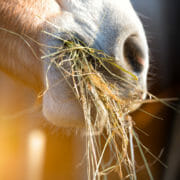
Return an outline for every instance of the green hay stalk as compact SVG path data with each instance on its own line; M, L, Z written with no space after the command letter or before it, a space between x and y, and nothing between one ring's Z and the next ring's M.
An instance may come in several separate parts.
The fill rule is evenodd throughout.
M39 60L39 58L29 43L26 38L38 44L40 47L53 48L57 50L57 52L50 54L45 54L41 59L50 58L51 62L49 65L49 69L52 64L56 64L60 71L64 73L64 78L66 78L70 86L73 90L77 98L81 103L84 111L87 143L87 152L86 152L88 167L88 180L98 180L102 177L106 180L109 173L116 172L119 174L120 179L131 179L136 180L136 172L138 171L136 168L134 153L134 142L136 142L150 178L153 179L148 163L143 152L143 149L158 161L159 161L139 140L135 132L131 118L127 115L127 111L124 107L130 107L130 104L135 103L149 103L160 102L176 111L177 110L167 102L178 99L160 99L148 92L145 92L149 95L150 99L146 100L136 99L123 101L118 95L118 88L113 84L107 81L105 77L93 67L88 58L90 56L108 72L113 76L129 84L133 88L137 88L134 84L123 78L118 76L109 70L104 64L104 62L111 64L136 81L137 77L125 69L114 63L113 59L101 51L95 50L86 46L82 46L80 41L74 38L74 41L66 41L55 35L47 32L42 32L48 35L56 38L64 42L65 47L52 47L38 42L26 35L21 35L7 29L0 27L0 31L4 31L21 39L30 49L36 58ZM112 158L107 161L103 160L107 150L109 150ZM69 72L64 68L63 64L68 62L71 67ZM62 59L65 54L69 57L67 60ZM92 111L95 107L96 113L92 117ZM69 78L71 78L73 83L69 83ZM104 144L101 137L106 139ZM60 59L62 60L56 63L56 59ZM100 59L99 55L104 57ZM48 78L46 78L47 83L48 85Z
M103 178L106 179L109 173L114 172L119 174L120 179L124 179L128 178L133 180L137 180L136 173L133 139L134 135L133 122L131 118L127 115L130 110L132 103L137 100L137 102L141 98L133 99L128 99L124 100L119 97L119 90L117 86L106 79L103 74L96 69L97 66L101 66L111 75L128 83L129 81L113 73L105 66L105 62L114 66L119 70L131 77L135 81L137 81L137 77L128 71L116 64L112 58L100 51L81 45L82 43L75 38L70 41L64 40L63 48L61 48L55 53L45 55L41 58L52 58L52 62L56 64L60 71L63 72L64 77L74 92L75 95L82 105L84 112L87 142L86 146L87 152L86 152L88 168L87 171L89 180L99 180ZM113 160L105 160L106 151L110 151L110 157L113 157ZM106 139L105 143L100 142L103 135ZM70 68L68 71L63 66L68 64ZM151 180L152 176L148 167L147 170ZM140 151L144 161L145 157L141 150ZM135 139L139 148L139 145L136 136L135 138ZM50 35L47 31L46 34Z

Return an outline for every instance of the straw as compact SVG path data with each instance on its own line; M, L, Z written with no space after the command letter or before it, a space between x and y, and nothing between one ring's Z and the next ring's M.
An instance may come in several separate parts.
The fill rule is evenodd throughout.
M159 161L140 141L135 131L133 121L128 114L131 110L131 105L139 103L149 103L160 102L172 109L179 111L167 102L170 101L177 100L177 98L160 99L148 92L146 92L149 97L147 100L142 100L138 95L145 92L137 87L137 82L138 78L133 74L122 67L116 64L114 59L101 51L88 47L81 41L71 35L71 41L65 40L51 33L43 31L45 34L61 40L63 43L63 47L54 47L39 43L27 35L21 35L7 29L0 27L0 31L5 31L21 39L30 49L36 58L39 59L32 47L25 38L36 43L43 48L52 48L57 51L51 54L46 52L42 58L42 60L50 58L49 70L52 64L55 64L63 74L68 83L72 89L75 95L80 102L84 111L85 121L85 128L87 140L86 154L88 167L87 169L88 179L91 180L107 179L108 175L112 172L118 173L120 179L130 179L135 180L137 170L134 153L134 141L138 147L150 179L153 179L149 166L144 154L143 149L158 161ZM113 81L110 82L108 78L101 72L102 69L115 79L127 84L138 92L136 97L131 97L128 99L124 99L119 93L119 86ZM117 75L108 68L108 64L113 66L126 75L126 77ZM155 118L161 119L142 110L145 113ZM110 158L108 160L104 155L108 153L110 154ZM46 82L48 86L48 77L46 77ZM66 69L67 64L70 68ZM49 87L46 88L45 94Z
M110 82L102 72L98 69L102 69L105 71L117 81L120 80L129 85L136 85L138 78L133 74L122 67L115 63L114 59L101 51L93 49L84 45L80 40L70 35L71 37L71 41L60 39L63 44L63 48L58 49L57 52L50 54L45 54L42 59L48 58L52 59L48 69L49 69L52 63L56 64L56 65L63 74L65 79L72 89L75 95L80 102L84 111L86 139L86 152L88 168L87 167L88 180L100 180L103 176L104 180L111 172L117 172L121 180L128 178L133 180L137 180L134 152L133 137L136 141L139 148L140 145L137 140L137 136L134 135L133 121L128 114L131 110L132 104L142 99L138 95L140 90L137 87L137 94L136 98L132 97L124 99L120 96L118 85L114 81ZM116 69L127 75L129 80L114 73L108 68L107 63L115 67ZM107 152L110 152L110 157L108 161L105 157ZM147 169L150 179L153 179L149 169ZM141 154L145 160L145 157L140 147ZM105 140L105 142L101 141L103 136ZM46 34L50 35L52 34L46 33Z

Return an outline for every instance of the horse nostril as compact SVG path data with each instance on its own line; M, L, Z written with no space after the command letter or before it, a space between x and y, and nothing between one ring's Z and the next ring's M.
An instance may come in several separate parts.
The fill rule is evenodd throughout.
M143 68L145 63L144 58L145 60L144 56L142 46L136 37L137 36L131 36L125 41L124 46L124 56L125 60L130 66L134 72L139 73L143 71Z

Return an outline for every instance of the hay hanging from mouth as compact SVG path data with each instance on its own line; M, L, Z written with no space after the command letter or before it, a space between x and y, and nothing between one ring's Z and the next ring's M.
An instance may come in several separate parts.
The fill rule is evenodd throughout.
M88 166L87 171L89 180L99 180L103 177L107 177L108 174L112 172L117 172L121 180L122 179L136 179L136 171L134 153L133 137L135 139L136 143L140 149L140 152L143 157L150 179L153 179L147 162L143 154L139 140L133 129L133 122L131 118L128 114L134 102L142 100L138 96L136 100L132 98L126 99L122 99L119 94L119 87L114 83L109 81L98 69L102 68L110 74L110 75L128 83L126 80L110 71L105 64L106 63L113 65L119 70L128 75L133 81L137 81L137 77L133 74L115 63L113 59L101 51L86 47L82 42L75 38L70 41L61 39L63 42L63 47L56 52L55 53L43 56L43 58L49 58L53 61L63 74L68 83L72 89L75 95L81 104L84 112L86 137L87 137L86 144L86 154ZM105 155L108 151L110 159L106 159Z
M54 34L43 31L46 34L64 42L64 47L61 48L57 47L49 46L40 43L25 34L21 35L17 33L4 28L0 27L0 31L4 31L13 35L21 39L31 51L37 60L39 60L39 58L29 43L26 39L27 38L41 47L52 48L58 50L54 53L46 54L41 59L51 58L52 63L48 66L51 66L53 62L64 74L65 78L69 84L69 77L72 77L73 82L70 86L73 90L77 98L81 103L84 111L87 142L87 153L86 153L88 164L88 179L99 180L102 176L106 180L108 174L115 170L119 175L120 179L131 179L136 180L136 167L134 153L134 147L133 142L135 142L143 159L150 180L153 180L153 178L147 161L143 153L143 149L151 155L155 160L159 162L165 167L167 166L163 163L144 146L140 141L133 127L134 123L128 113L130 111L133 104L138 102L143 103L150 103L159 102L179 113L180 111L167 102L180 100L176 98L160 99L148 92L145 92L149 95L150 99L146 100L131 98L133 99L125 100L119 97L117 84L110 83L96 68L96 64L103 66L106 71L110 74L134 87L135 85L111 72L102 62L106 62L114 66L137 82L137 77L130 72L118 65L114 63L113 58L110 57L102 52L82 45L82 42L76 39L68 41L54 35ZM105 153L108 149L110 153L111 159L104 160ZM70 69L66 70L63 65L66 61L70 63ZM159 119L159 117L149 114L148 112L142 111L155 118ZM89 61L89 56L93 57L93 61ZM100 136L104 138L105 142L102 142ZM25 110L20 116L26 112ZM14 117L19 117L19 114ZM48 84L48 79L46 83Z

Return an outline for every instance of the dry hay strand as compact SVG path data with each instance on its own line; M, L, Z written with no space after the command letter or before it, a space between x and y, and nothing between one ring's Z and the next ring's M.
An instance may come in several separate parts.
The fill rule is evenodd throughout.
M41 58L43 61L47 58L52 60L48 68L54 63L64 75L64 77L74 92L75 95L82 105L84 112L86 132L87 142L87 151L86 153L88 165L88 179L91 180L107 179L108 174L114 171L119 174L120 179L128 179L137 180L136 173L138 171L136 167L134 153L134 142L136 143L143 160L150 179L153 179L149 166L144 154L143 149L147 152L164 166L166 166L142 144L134 130L132 118L128 114L131 110L132 103L149 103L160 102L170 108L179 112L176 108L167 102L177 100L177 98L160 99L148 92L146 92L151 99L143 100L136 97L137 99L132 98L127 100L120 98L116 84L109 82L104 75L97 70L96 66L101 66L111 75L127 83L134 88L134 84L123 78L118 76L109 70L104 64L104 61L114 66L123 72L127 74L137 82L137 77L133 74L115 63L113 59L101 51L90 48L74 37L69 41L63 39L54 35L54 34L43 31L46 35L51 36L60 40L65 43L63 47L53 47L42 44L25 35L21 35L1 27L0 30L9 33L22 39L32 52L37 59L39 59L35 52L29 43L25 38L27 38L42 47L53 48L57 51L53 53L47 53ZM111 159L104 160L105 153L108 149L109 151ZM69 63L70 68L66 69L63 65ZM48 91L48 78L46 78L47 88ZM100 137L104 138L105 142L103 141ZM72 82L68 81L71 77Z
M108 174L112 172L118 173L120 179L131 179L136 180L136 169L134 153L134 146L133 142L135 141L140 151L150 178L153 179L152 175L142 149L141 144L133 128L133 122L131 118L128 114L131 110L132 104L141 100L140 97L126 99L122 99L119 95L119 87L114 83L109 81L98 69L102 68L117 79L120 79L133 86L135 86L132 83L115 74L110 71L105 64L106 63L113 65L124 73L128 74L129 77L135 81L137 81L137 77L133 74L115 63L114 59L101 51L88 47L79 40L72 36L70 41L59 38L63 43L63 47L52 54L45 54L41 59L49 58L58 68L62 72L64 77L74 92L75 95L82 105L85 120L86 144L86 153L88 168L87 167L88 180L94 180L107 179ZM104 156L108 152L109 154L109 160ZM52 35L46 32L45 32L47 35ZM138 88L136 92L140 91ZM48 85L48 78L47 83Z
M108 174L114 171L119 174L120 179L130 179L135 180L137 179L136 174L137 171L134 154L134 142L135 142L140 152L150 179L153 179L149 166L144 154L143 149L147 152L164 166L166 166L142 144L134 130L132 118L128 114L131 110L132 103L149 103L160 102L176 111L178 110L167 102L175 99L160 99L148 92L146 92L151 99L145 100L139 99L138 97L124 100L119 95L119 90L116 84L112 83L101 73L96 68L96 66L101 66L111 75L127 83L131 86L134 87L133 83L113 73L105 66L104 62L109 63L128 75L132 80L137 81L137 77L133 74L115 63L112 57L110 57L101 51L90 48L85 45L80 41L72 36L71 41L68 41L54 35L54 34L44 31L45 34L62 41L65 46L59 47L49 46L36 41L27 35L25 34L21 35L1 27L0 30L9 33L22 39L32 52L35 57L40 60L26 38L43 48L52 48L56 51L52 53L41 51L45 54L40 58L44 61L46 59L50 59L49 65L47 72L54 63L64 75L64 77L74 92L75 95L82 105L84 112L87 142L86 140L87 151L86 154L88 165L87 171L89 180L107 179ZM109 151L111 159L105 160L105 151ZM48 89L48 78L46 77L47 88L44 93L40 94L41 97ZM65 63L69 63L67 68ZM69 79L73 80L70 83ZM137 87L137 91L140 91ZM103 137L103 142L101 137Z

